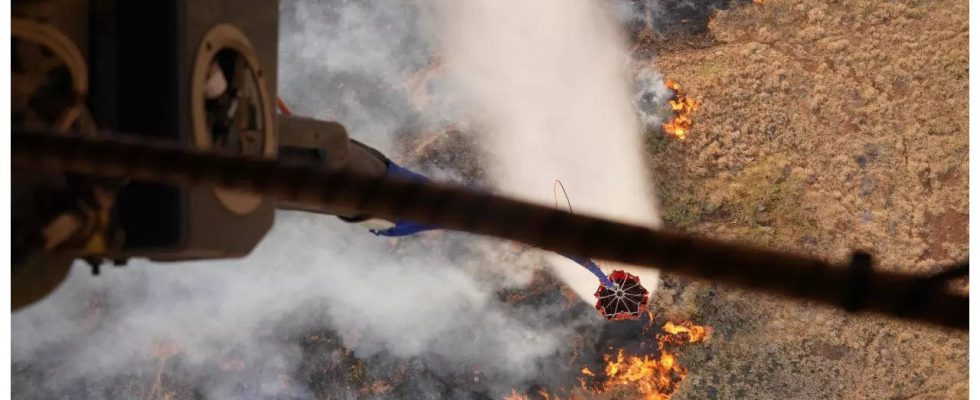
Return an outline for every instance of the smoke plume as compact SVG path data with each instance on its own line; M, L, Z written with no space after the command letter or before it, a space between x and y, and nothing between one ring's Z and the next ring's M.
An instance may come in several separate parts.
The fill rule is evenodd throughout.
M558 178L569 191L568 196L576 212L655 227L660 223L643 163L643 145L642 134L631 99L625 41L613 19L599 2L551 0L518 2L486 1L442 1L441 23L448 67L480 113L477 117L483 124L483 144L492 157L492 174L498 190L503 194L543 204L553 204L553 181ZM589 300L596 288L595 277L561 256L551 256L556 271L583 299ZM654 270L633 268L651 290L659 278ZM565 198L561 195L560 207L565 207Z

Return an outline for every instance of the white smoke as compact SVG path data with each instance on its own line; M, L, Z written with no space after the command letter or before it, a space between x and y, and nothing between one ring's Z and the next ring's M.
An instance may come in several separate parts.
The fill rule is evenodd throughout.
M646 132L660 132L665 119L670 117L671 111L666 105L668 100L675 94L665 85L664 75L650 67L651 63L638 61L636 63L640 66L633 79L633 102L641 125Z
M495 240L457 233L431 233L393 243L331 217L280 211L273 230L249 257L239 260L160 264L137 260L122 269L107 268L96 278L80 263L54 295L12 316L14 393L22 397L79 396L124 398L133 392L113 392L120 375L147 382L162 368L153 352L165 342L178 345L182 368L209 398L313 397L307 384L283 379L296 373L305 354L293 337L328 326L359 359L380 356L419 360L436 375L477 368L497 380L488 390L500 392L525 379L539 379L551 369L540 361L561 351L569 337L582 334L579 329L604 322L593 313L564 326L549 325L549 316L561 311L547 308L511 310L496 298L499 290L526 285L541 262L540 253L512 251ZM614 23L594 1L497 2L486 0L463 2L365 2L292 0L282 2L279 92L297 114L341 121L355 138L390 153L398 151L397 139L408 131L453 125L479 127L478 137L491 159L490 171L500 192L550 205L553 179L563 180L576 211L654 226L660 224L642 162L642 144L626 68L628 58ZM586 270L558 256L549 256L556 272L588 301L598 282ZM441 52L447 67L424 87L429 104L420 113L405 85L407 78L430 65ZM444 390L448 384L435 380L416 383L421 390ZM641 276L648 289L656 286L656 273ZM29 371L44 370L40 384ZM357 392L344 392L340 398L358 397Z
M157 342L175 342L182 350L183 362L199 367L193 371L216 370L231 350L243 349L236 359L250 368L212 381L209 396L227 399L238 382L256 382L293 373L301 352L295 345L270 337L272 332L300 333L323 325L332 327L360 359L383 353L400 358L441 359L445 364L427 366L434 370L480 366L512 383L539 373L534 361L554 353L571 332L568 328L546 327L530 318L516 318L502 308L494 293L500 289L528 283L527 265L532 265L525 255L507 253L483 239L408 241L395 248L389 241L375 238L359 228L332 218L289 212L278 213L275 228L251 256L241 260L163 264L135 261L123 269L111 268L93 278L85 265L77 264L66 283L50 297L13 316L13 361L32 361L55 348L59 353L51 361L60 365L56 378L63 383L85 378L100 381L139 368L140 361L150 357ZM263 396L286 392L301 393L302 386L272 386L256 393ZM90 300L101 294L102 307L94 307ZM450 255L468 247L466 258ZM543 314L559 310L534 310Z
M643 161L643 133L637 121L627 69L630 59L615 21L599 2L585 1L543 0L531 2L482 0L462 1L440 1L447 66L481 112L478 117L485 123L484 145L492 157L492 174L501 193L525 200L546 204L553 204L552 182L558 178L566 188L575 212L654 227L661 225L649 179ZM595 276L556 254L550 258L556 272L585 300L590 300L597 286ZM657 272L649 269L630 268L651 291L657 284Z
M396 151L394 137L416 128L444 123L450 118L451 106L430 109L424 114L416 113L406 86L410 76L428 65L436 52L428 22L431 9L422 2L389 2L381 4L369 2L283 0L280 27L279 87L281 96L296 114L339 121L358 139L388 154ZM450 91L441 91L434 98L450 98Z

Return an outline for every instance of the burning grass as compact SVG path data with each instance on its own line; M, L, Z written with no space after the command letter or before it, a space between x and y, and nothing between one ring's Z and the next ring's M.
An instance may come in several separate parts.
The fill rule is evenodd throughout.
M550 400L588 398L609 395L614 397L639 398L646 400L667 400L677 391L688 372L687 368L680 364L673 352L680 346L704 342L710 337L711 328L694 324L690 321L666 322L657 334L651 335L654 318L649 312L647 326L643 330L645 339L653 339L653 341L641 342L640 347L646 347L655 342L657 347L655 351L632 354L622 347L611 353L603 355L602 369L594 371L587 366L582 368L579 380L579 388L558 390L552 393L542 389L525 394L514 390L505 400L542 399Z
M663 129L665 134L684 141L691 129L693 122L691 114L699 108L699 102L691 97L681 92L681 87L676 81L668 79L665 83L668 88L673 91L674 95L668 102L670 107L674 114L674 118L670 121L663 124Z

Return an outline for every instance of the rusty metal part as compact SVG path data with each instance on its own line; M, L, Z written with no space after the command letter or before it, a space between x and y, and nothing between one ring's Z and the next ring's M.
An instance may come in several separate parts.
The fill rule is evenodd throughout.
M123 138L90 138L59 136L46 133L15 131L12 138L12 157L15 165L61 169L80 173L129 178L186 185L212 185L250 191L298 204L317 205L394 220L402 219L528 243L547 250L658 268L664 271L822 303L857 312L870 312L960 329L968 329L969 295L951 293L933 279L871 268L870 257L858 252L849 267L830 264L823 260L613 222L451 186L390 178L361 176L341 170L328 170L265 159L238 157L182 148L175 144Z

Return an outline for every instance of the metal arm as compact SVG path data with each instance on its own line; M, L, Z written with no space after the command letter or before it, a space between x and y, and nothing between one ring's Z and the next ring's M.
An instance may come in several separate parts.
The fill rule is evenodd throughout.
M952 293L934 278L873 269L870 257L858 252L849 266L834 265L818 259L608 221L469 190L432 183L363 175L299 164L189 150L171 143L74 137L18 130L12 134L12 157L16 166L55 169L79 173L189 185L220 186L264 194L280 201L312 207L328 207L347 214L363 214L395 220L402 218L443 227L524 242L547 250L652 267L669 272L817 302L857 312L870 312L968 330L969 295Z

